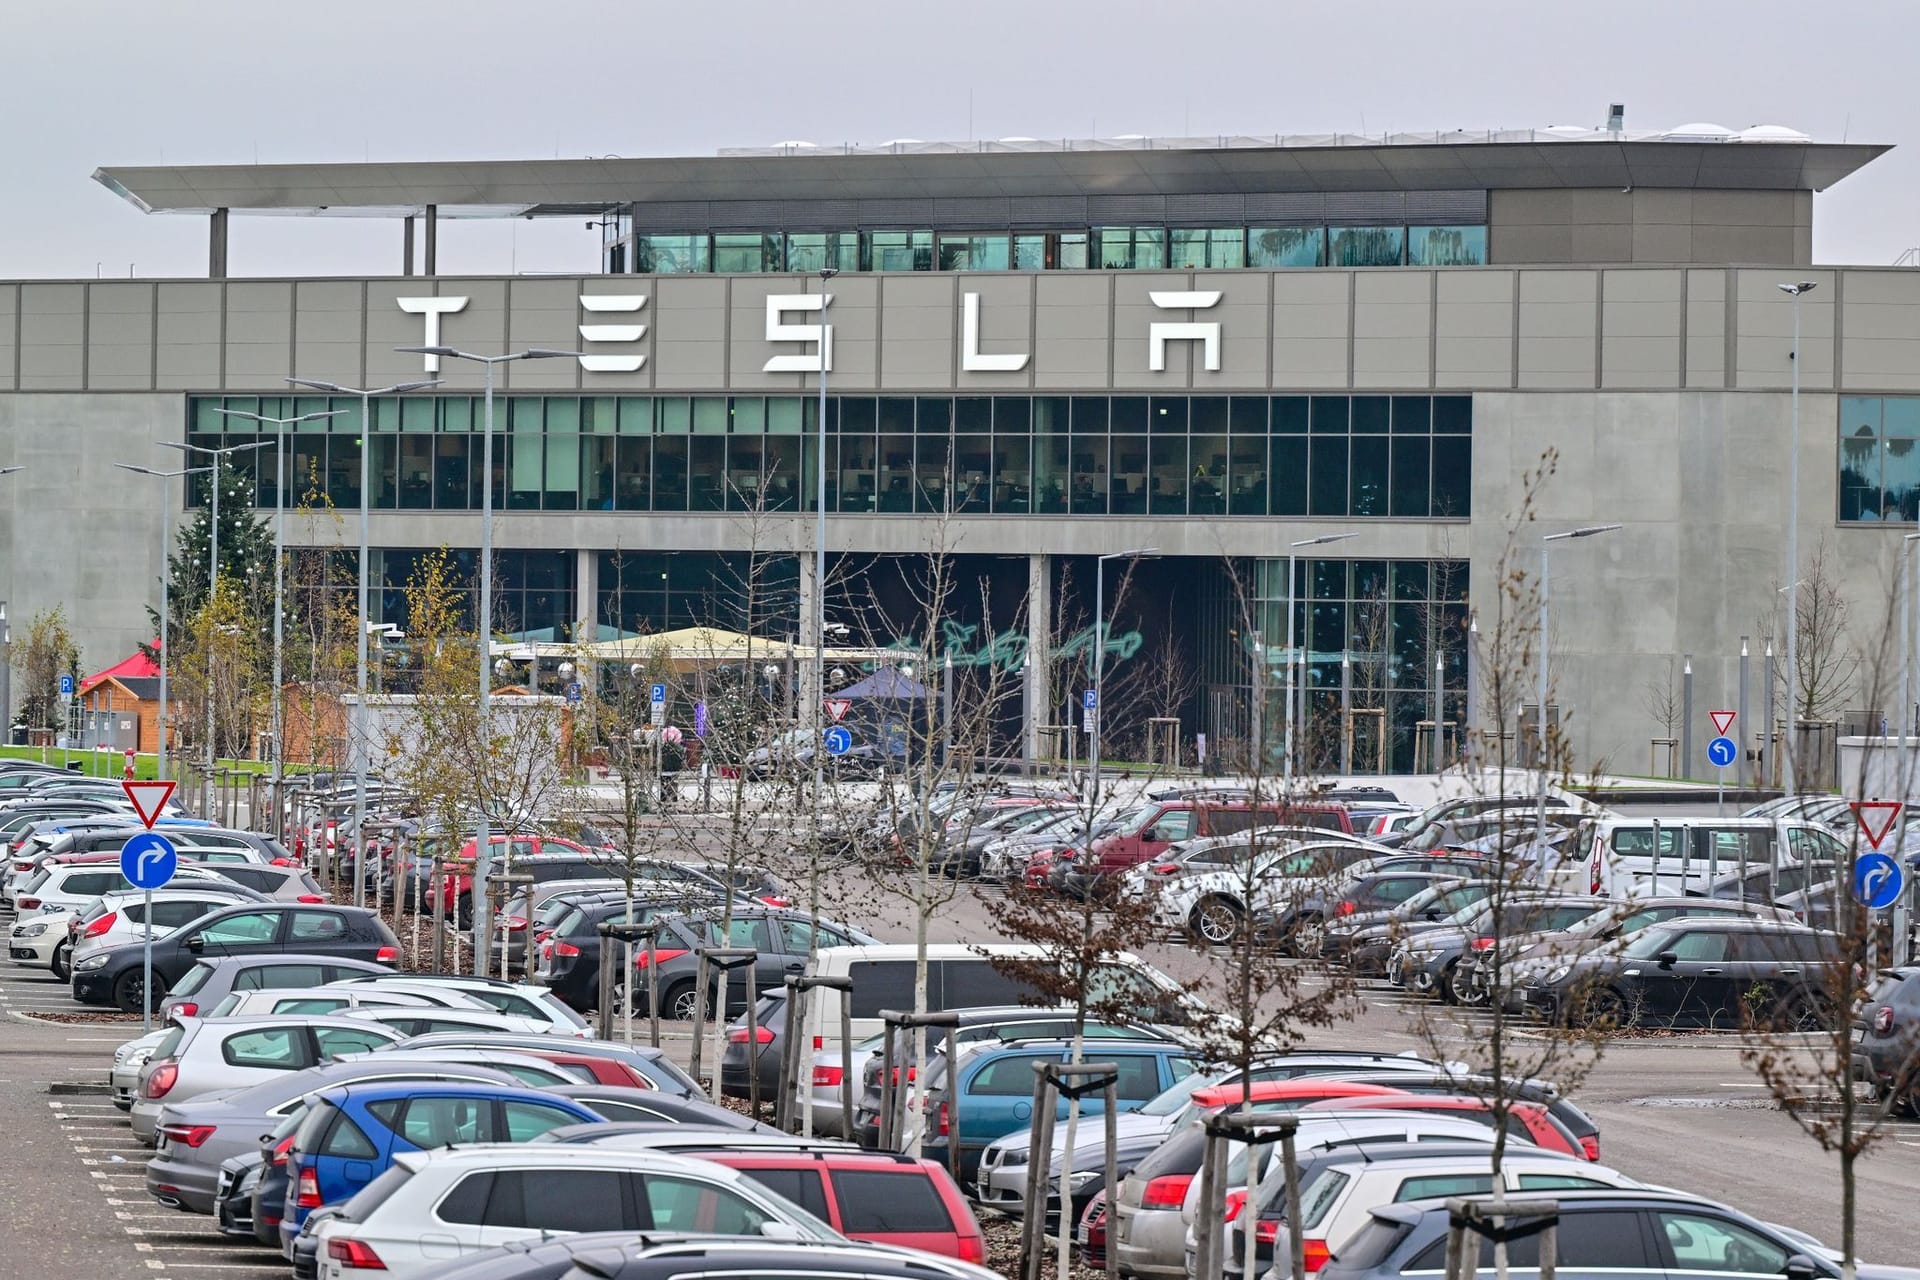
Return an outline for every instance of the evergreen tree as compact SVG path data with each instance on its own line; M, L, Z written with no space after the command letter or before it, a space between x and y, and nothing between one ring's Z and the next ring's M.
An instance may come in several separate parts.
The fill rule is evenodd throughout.
M222 458L217 459L220 494L218 552L221 583L235 586L241 613L271 643L274 575L273 532L270 518L256 508L254 482ZM177 529L174 547L168 558L169 620L167 643L178 649L185 633L183 620L195 617L207 602L208 584L210 510L204 489L202 505L190 511ZM161 632L158 610L148 606L149 624L156 636ZM159 656L149 645L141 647L151 659Z

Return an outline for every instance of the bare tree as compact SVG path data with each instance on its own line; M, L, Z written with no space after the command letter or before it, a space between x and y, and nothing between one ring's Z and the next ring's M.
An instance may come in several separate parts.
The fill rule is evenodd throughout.
M1863 661L1851 632L1852 607L1835 572L1827 543L1823 539L1817 546L1797 587L1795 607L1797 636L1795 670L1788 673L1783 663L1777 674L1792 717L1796 721L1825 720L1836 716L1855 692ZM1784 628L1777 624L1769 629L1777 633Z
M18 715L24 723L37 728L52 728L60 723L63 705L59 697L59 680L62 675L78 675L81 649L72 634L62 605L37 614L29 621L22 639L12 645L11 664L20 677L22 689Z
M1665 661L1664 673L1661 677L1650 679L1641 686L1640 693L1641 706L1660 729L1660 737L1673 740L1682 712L1682 701L1676 683L1676 661L1670 655Z

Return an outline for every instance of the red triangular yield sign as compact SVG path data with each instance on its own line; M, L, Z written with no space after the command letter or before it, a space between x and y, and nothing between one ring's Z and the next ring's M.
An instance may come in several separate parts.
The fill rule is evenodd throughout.
M1736 712L1731 710L1713 710L1708 713L1718 735L1725 736L1736 717Z
M177 787L175 781L123 781L122 786L144 827L151 831Z
M1851 807L1861 830L1871 848L1877 851L1897 819L1903 807L1900 801L1864 801L1852 803Z
M826 699L825 708L829 716L834 723L838 723L850 708L850 700L844 699Z

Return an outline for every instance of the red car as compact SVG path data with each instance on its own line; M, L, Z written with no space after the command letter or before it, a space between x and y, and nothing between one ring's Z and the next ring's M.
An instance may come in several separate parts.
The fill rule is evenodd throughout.
M1303 1110L1370 1110L1385 1109L1433 1114L1455 1114L1493 1126L1491 1101L1483 1098L1463 1096L1404 1094L1396 1098L1352 1098L1307 1105ZM1509 1103L1509 1134L1526 1140L1542 1148L1590 1160L1597 1160L1597 1143L1592 1152L1556 1119L1543 1103L1517 1100Z
M572 840L521 833L512 835L501 833L489 835L489 850L495 865L509 856L515 861L547 854L587 855L594 851ZM470 838L464 842L456 859L450 859L442 868L442 893L448 913L465 923L467 919L464 906L471 892L471 868L476 856L477 841Z
M746 1149L685 1152L733 1168L810 1212L854 1240L909 1248L978 1264L985 1263L985 1238L971 1207L943 1164L935 1161L879 1152L771 1151Z

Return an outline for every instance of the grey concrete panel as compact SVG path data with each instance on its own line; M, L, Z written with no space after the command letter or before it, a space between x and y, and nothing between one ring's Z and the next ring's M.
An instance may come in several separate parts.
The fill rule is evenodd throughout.
M1032 386L1037 371L1034 356L1035 299L1036 277L1028 274L987 274L960 278L957 292L980 294L980 353L987 355L1024 354L1028 357L1024 368L1015 372L988 371L960 372L958 385L967 388L1016 390Z
M1207 371L1197 349L1191 360L1191 386L1203 390L1263 389L1267 387L1267 362L1271 348L1269 290L1269 277L1264 273L1237 271L1195 272L1192 287L1201 290L1219 290L1223 295L1219 303L1196 316L1222 324L1222 368L1216 372Z
M222 285L215 283L161 283L158 287L156 318L157 346L155 356L157 390L219 390L222 349Z
M1104 275L1079 276L1062 273L1035 277L1035 383L1036 387L1101 388L1108 386L1110 342L1109 277Z
M1904 271L1848 271L1845 278L1845 299L1842 318L1842 364L1848 386L1866 389L1905 390L1920 388L1920 273Z
M1273 343L1273 384L1275 388L1334 388L1350 386L1350 274L1345 272L1282 272L1274 274Z
M1692 198L1694 193L1690 190L1665 188L1636 188L1632 194L1632 221L1637 225L1691 225L1694 219Z
M1496 225L1489 227L1489 262L1498 265L1550 264L1574 262L1571 224L1537 226L1528 224Z
M15 348L18 330L16 318L16 311L18 304L18 286L10 284L0 284L0 390L13 390L16 384Z
M1792 226L1729 226L1696 224L1692 236L1695 261L1746 264L1792 261L1796 235Z
M1700 190L1692 193L1694 221L1697 226L1792 226L1795 221L1795 199L1792 191L1732 191Z
M1569 192L1569 221L1576 225L1613 224L1630 224L1634 219L1633 192L1620 189L1608 188L1604 189L1574 189Z
M661 389L716 390L725 386L727 280L698 277L660 277L656 279L655 306L654 385Z
M491 334L455 323L484 303L465 282L429 279L369 280L366 292L364 326L367 334L361 385L374 388L431 377L442 379L445 390L478 391L483 385L483 369L470 362L444 358L437 373L429 370L430 358L397 351L396 347L425 345L427 331L425 315L402 312L397 299L438 296L467 298L467 312L440 317L439 342L485 355L503 352L504 322L500 308L504 295L504 282L493 282L489 293L494 303L494 326ZM504 387L503 378L495 386Z
M508 316L507 349L515 351L537 348L572 351L583 349L579 333L581 280L517 279L511 281L507 296ZM519 390L574 390L581 385L579 362L571 358L554 358L517 362L510 373L509 384Z
M1513 282L1512 272L1488 271L1445 271L1436 273L1435 385L1440 387L1505 388L1512 382Z
M80 284L25 284L20 285L19 388L23 390L80 390L84 370L85 286Z
M1602 329L1602 385L1611 388L1663 388L1679 386L1683 342L1681 313L1684 276L1679 270L1620 270L1604 273Z
M643 390L654 386L654 346L661 320L660 304L656 278L648 276L621 276L617 277L589 277L571 284L578 295L612 295L646 299L636 311L589 312L574 299L578 324L603 324L644 325L646 329L637 343L604 343L583 341L575 328L569 345L594 353L645 357L641 368L633 372L582 372L581 383L586 391L622 391Z
M1113 340L1113 385L1118 389L1167 390L1188 387L1194 370L1204 368L1201 342L1182 340L1165 344L1165 368L1157 373L1149 369L1150 329L1154 323L1220 323L1214 308L1190 310L1163 310L1150 303L1149 292L1186 291L1196 288L1187 274L1120 273L1114 279Z
M1571 229L1570 250L1573 261L1584 263L1614 263L1631 261L1634 241L1632 224L1624 220L1610 223L1574 223Z
M1565 189L1503 189L1489 192L1489 224L1496 227L1517 226L1568 225L1573 219L1573 192Z
M1632 261L1639 263L1688 263L1694 260L1693 229L1690 224L1643 223L1637 222L1632 227L1631 250Z
M1737 282L1736 318L1739 345L1736 385L1742 389L1790 387L1793 367L1791 361L1794 307L1792 298L1778 290L1777 284L1802 279L1815 282L1816 288L1801 300L1802 354L1799 367L1802 388L1830 388L1834 366L1834 272L1818 270L1742 270L1735 273Z
M360 385L364 315L361 298L363 285L358 281L302 281L296 283L293 374L348 386Z
M1431 385L1432 330L1434 314L1434 272L1367 272L1354 274L1353 381L1355 388L1421 388Z
M228 387L255 387L282 386L285 378L294 374L289 362L292 336L294 288L291 282L232 282L227 285L226 380Z
M461 296L469 299L464 310L441 318L441 335L443 343L477 354L498 354L511 350L507 338L507 295L509 280L439 278L433 291L440 296ZM395 352L386 353L391 365L375 364L376 349L368 351L368 386L378 386L422 375L415 373L417 357ZM484 378L479 366L469 361L444 360L440 375L448 388L481 387ZM496 369L496 389L511 389L519 369L513 363ZM407 315L417 335L410 340L417 345L424 330L423 317ZM405 281L394 282L396 295ZM374 309L374 297L370 289L369 307Z
M1725 283L1727 273L1718 269L1695 269L1686 272L1687 306L1686 333L1686 380L1689 387L1720 388L1726 385L1726 347L1728 314Z
M881 285L886 320L880 356L882 388L915 389L948 388L954 386L959 365L960 299L956 285L966 283L965 278L948 275L921 277L902 274L886 276Z
M90 390L150 390L152 386L154 285L148 283L99 283L89 286L87 377Z
M1522 388L1593 387L1594 378L1597 271L1543 271L1521 273L1519 329L1520 339L1518 382Z

